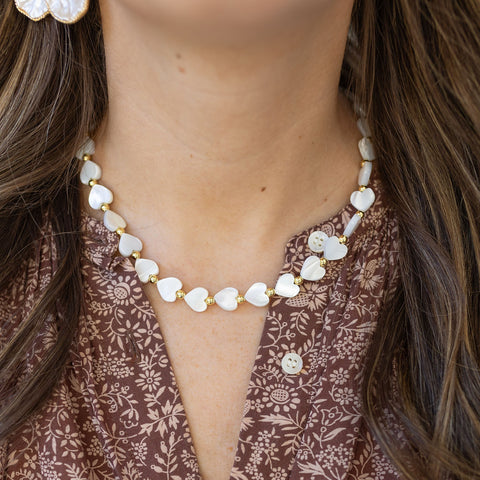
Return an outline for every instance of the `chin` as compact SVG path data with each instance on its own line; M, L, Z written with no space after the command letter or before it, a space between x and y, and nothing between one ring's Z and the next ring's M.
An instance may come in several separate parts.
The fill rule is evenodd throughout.
M236 31L251 34L263 32L267 34L270 29L288 26L292 21L311 20L312 16L321 16L325 10L331 10L335 4L353 3L352 0L207 0L100 0L101 5L108 5L108 9L127 8L130 15L137 15L157 24L159 27L189 31L194 35L202 32L208 36L218 36L226 34L231 38Z

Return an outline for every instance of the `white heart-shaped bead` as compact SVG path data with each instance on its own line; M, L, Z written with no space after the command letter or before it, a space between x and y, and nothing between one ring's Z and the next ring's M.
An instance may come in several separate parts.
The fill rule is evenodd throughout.
M135 261L135 269L138 275L141 282L146 284L149 280L150 275L157 275L159 272L159 268L156 262L152 260L140 258Z
M332 235L327 241L325 245L324 256L327 260L337 260L342 258L346 256L348 249L346 245L340 243L338 237Z
M131 256L134 251L140 252L143 247L142 241L138 238L134 236L127 233L123 233L120 238L118 250L122 256L127 257Z
M371 137L371 130L367 121L365 117L360 117L357 121L357 126L359 130L364 137Z
M99 180L101 177L102 171L99 165L92 161L89 160L84 162L83 166L80 173L80 179L83 184L88 185L90 180L94 179L95 180Z
M320 258L316 256L309 256L304 262L300 274L305 280L313 281L317 281L323 278L326 272L325 268L320 266Z
M236 309L238 305L236 298L238 295L238 290L232 287L226 287L214 295L215 302L224 310L228 311L232 311Z
M291 273L287 273L280 276L277 281L275 288L275 293L281 296L290 298L295 296L300 292L300 287L294 283L294 277Z
M252 304L259 307L266 306L269 302L269 298L266 294L267 287L265 283L261 282L257 282L250 286L244 296L247 301Z
M79 149L76 154L76 158L80 160L84 159L83 158L83 155L86 154L93 155L95 152L95 144L92 138L87 138L83 145Z
M370 180L372 169L372 162L368 161L365 161L359 172L358 179L358 184L361 186L367 186Z
M89 196L89 202L90 206L94 209L99 210L104 203L108 204L112 203L113 199L113 193L107 188L101 185L97 184L91 188Z
M189 305L191 309L197 312L202 312L207 309L207 305L205 301L208 296L208 292L205 288L201 287L196 287L185 295L184 300Z
M308 239L308 245L310 249L311 250L316 253L321 253L324 249L324 245L327 239L328 239L328 235L325 232L321 231L315 231L310 234L310 235Z
M345 237L350 237L355 231L359 225L362 219L361 215L355 214L354 214L347 225L344 231L343 235L347 236Z
M120 228L126 228L126 221L120 215L116 213L111 210L106 210L104 214L104 224L107 229L113 232Z
M358 147L361 155L364 160L373 161L376 157L376 155L375 150L373 144L369 138L365 137L363 137L358 143Z
M161 279L157 283L157 288L163 300L169 302L174 302L176 299L176 292L182 289L183 284L180 280L174 277L169 277Z
M350 200L352 205L358 210L364 212L369 209L375 200L375 194L371 188L367 188L362 191L354 191L351 195Z

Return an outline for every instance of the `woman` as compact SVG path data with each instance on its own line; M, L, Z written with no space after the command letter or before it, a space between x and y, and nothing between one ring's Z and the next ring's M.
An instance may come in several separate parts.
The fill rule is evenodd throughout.
M337 479L467 479L480 478L480 311L480 164L479 6L476 2L335 0L252 2L129 0L55 3L2 0L0 13L1 89L0 155L1 209L1 302L0 405L1 462L4 478Z

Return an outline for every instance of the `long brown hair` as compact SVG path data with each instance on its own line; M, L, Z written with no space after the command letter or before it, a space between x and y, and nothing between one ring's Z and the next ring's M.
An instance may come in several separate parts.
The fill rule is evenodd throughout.
M363 385L364 416L384 451L406 479L480 479L480 4L474 0L359 0L355 3L341 83L365 109L379 154L378 165L392 204L397 210L401 240L399 289L393 297L388 299L368 356ZM35 25L18 14L10 1L4 0L0 8L0 285L4 292L23 258L32 252L45 218L52 223L61 260L54 277L31 312L0 352L0 438L5 438L42 404L60 376L73 337L82 299L80 268L79 201L75 153L87 132L95 132L106 112L107 92L100 14L97 2L92 0L88 14L77 24L66 26L49 19ZM48 315L53 312L58 318L58 342L37 369L15 386L14 376ZM401 435L390 427L392 415L402 427Z
M0 439L12 432L46 400L62 372L73 337L81 307L82 291L80 268L81 238L79 232L80 210L77 163L70 161L88 132L95 131L106 112L107 98L105 66L98 4L93 1L86 19L68 27L49 18L36 24L17 12L13 1L3 0L0 6L0 291L7 292L13 277L27 268L25 260L33 255L46 219L52 225L60 260L56 274L26 318L20 319L22 308L0 322L1 330L11 330L15 324L21 325L0 350ZM57 318L58 342L27 377L22 375L24 361L37 335L52 313Z

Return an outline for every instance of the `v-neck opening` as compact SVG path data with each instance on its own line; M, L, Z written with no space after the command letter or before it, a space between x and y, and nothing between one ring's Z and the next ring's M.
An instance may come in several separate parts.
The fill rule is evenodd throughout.
M195 459L197 467L200 468L198 457L197 449L193 440L191 425L185 406L184 399L180 390L176 375L168 348L165 341L165 337L158 317L145 291L143 289L143 294L148 303L148 306L152 313L158 326L167 357L168 366L174 380L175 385L174 386L178 394L182 409L184 412L187 426L186 429L190 438L195 455ZM271 315L272 303L270 302L264 316L262 330L257 347L256 346L255 358L252 365L252 370L244 397L243 405L245 404L248 398L253 372L262 347L262 343L264 336L268 330L268 319ZM230 469L230 472L227 480L238 480L238 478L233 475L237 457L240 448L241 426L244 420L244 416L243 414L239 425L238 436L234 447L235 451L233 463ZM199 468L198 475L198 480L204 480L204 478L201 474Z

